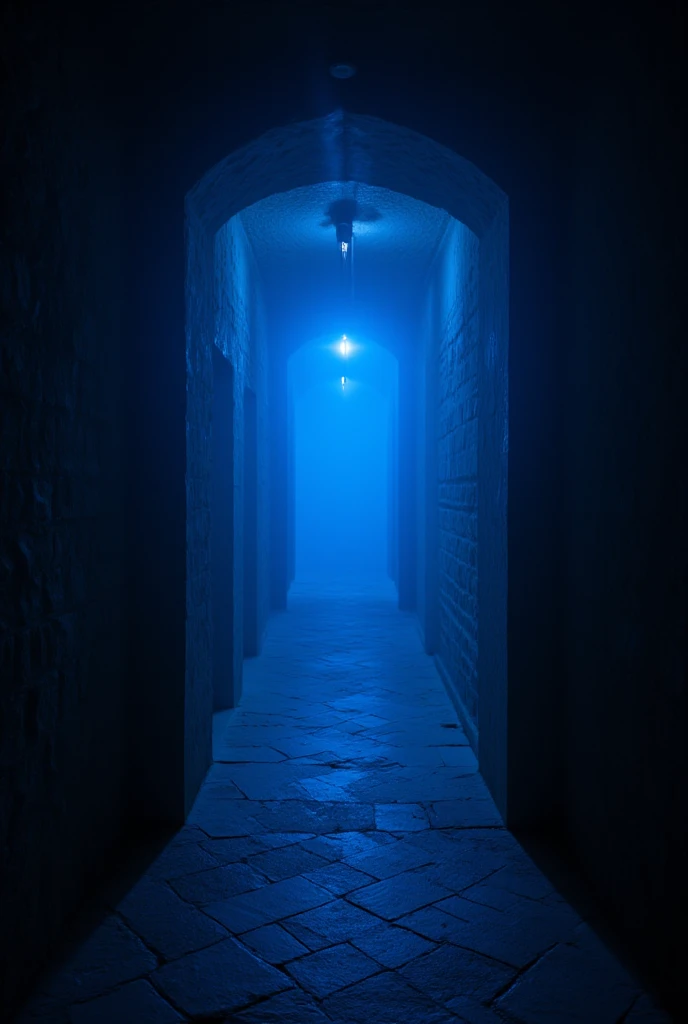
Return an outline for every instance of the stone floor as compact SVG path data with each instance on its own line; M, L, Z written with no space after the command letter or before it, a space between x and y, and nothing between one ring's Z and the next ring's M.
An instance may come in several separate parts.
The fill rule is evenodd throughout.
M20 1020L59 1024L171 1024L182 1021L253 1024L479 1024L514 1022L525 1024L657 1024L666 1020L502 825L433 663L423 653L413 617L397 612L390 589L319 592L304 586L293 590L290 612L271 620L261 657L247 663L242 706L215 718L215 761L187 823L129 892L116 902L68 962L47 979Z

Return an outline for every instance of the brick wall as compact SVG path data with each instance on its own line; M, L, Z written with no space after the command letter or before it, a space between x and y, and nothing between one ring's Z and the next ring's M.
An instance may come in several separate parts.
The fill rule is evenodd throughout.
M233 674L235 703L240 698L243 655L243 569L244 391L247 386L256 392L258 404L258 469L259 630L264 627L268 612L268 531L269 527L267 351L267 322L252 254L239 217L233 217L212 237L194 221L192 208L187 211L191 223L187 235L187 463L186 704L184 723L186 742L185 785L190 803L211 761L211 726L213 706L213 652L210 554L211 550L212 394L213 385L212 344L218 347L233 368L234 569Z
M259 630L266 624L269 602L269 487L267 318L254 259L240 217L233 217L218 233L215 246L216 292L216 327L215 342L232 365L234 372L234 482L235 491L234 606L235 610L234 675L239 684L236 694L237 700L240 693L241 668L243 657L243 573L244 395L246 386L257 395L258 427L258 486Z
M431 307L426 310L426 329L431 332L423 347L436 353L438 379L435 383L437 447L438 556L436 581L438 618L436 652L447 681L460 700L468 717L478 726L478 610L477 606L478 540L478 328L478 239L463 225L452 219L433 268L428 294ZM421 587L422 603L430 599L425 587Z
M124 757L122 727L123 527L121 469L120 306L121 299L118 156L95 68L85 68L86 53L65 55L72 26L51 24L23 6L4 5L0 33L0 58L6 75L0 95L2 134L0 241L0 697L0 1006L5 1017L119 837L123 813Z

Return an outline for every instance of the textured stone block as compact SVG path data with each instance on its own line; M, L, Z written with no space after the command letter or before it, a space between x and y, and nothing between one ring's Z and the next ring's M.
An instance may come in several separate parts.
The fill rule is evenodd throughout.
M116 908L134 930L152 947L167 959L176 958L217 942L226 937L226 930L180 898L164 883L143 878Z
M218 944L175 961L159 969L152 977L153 982L174 1004L190 1017L219 1015L243 1008L262 998L288 989L293 985L284 974L272 967L263 963L231 938Z
M70 1011L72 1024L120 1024L124 1021L144 1021L148 1024L177 1024L182 1021L181 1015L162 998L148 981L140 980L126 985L114 992L91 1001L73 1006Z
M438 1007L434 1001L405 983L397 974L385 973L368 979L324 1000L323 1008L328 1017L336 1024L369 1024L371 1017L371 1008L375 1008L375 1020L377 1024L457 1024L455 1015Z
M53 1006L57 1009L75 1001L93 998L114 987L149 973L157 966L156 958L138 937L124 924L114 917L105 920L88 938L60 970L44 982L39 1001L47 1008Z
M469 997L478 1002L487 1002L515 976L516 972L493 960L466 949L452 945L439 948L418 958L400 969L400 975L415 988L442 1004L457 996Z
M237 863L221 867L217 867L171 880L170 885L180 897L189 902L197 904L207 904L259 888L266 884L263 875L255 871L249 864Z
M245 1010L232 1016L231 1024L330 1024L330 1020L317 1007L313 999L306 994L298 990L290 990L260 1002L255 1008Z
M300 986L321 999L345 987L360 981L381 971L379 964L347 942L319 951L295 961L289 965L288 971Z
M377 926L352 939L353 944L373 958L386 968L395 969L434 949L434 944L407 930L385 923Z
M278 924L271 924L242 935L242 942L257 953L260 958L273 965L278 965L308 953L308 948Z
M496 1009L503 1010L528 1024L538 1024L555 1019L563 1024L572 1024L586 1018L593 1007L597 1021L613 1024L628 1011L639 994L637 986L629 976L615 964L609 955L602 960L570 945L559 945L545 955L528 971L497 1001Z
M223 901L211 903L204 907L206 913L226 925L232 932L239 933L298 914L331 901L333 896L329 891L314 884L303 878L297 877L280 881L253 891L232 897Z
M354 891L348 895L349 901L385 919L390 921L442 899L449 894L449 890L424 878L416 876L413 871L395 876Z

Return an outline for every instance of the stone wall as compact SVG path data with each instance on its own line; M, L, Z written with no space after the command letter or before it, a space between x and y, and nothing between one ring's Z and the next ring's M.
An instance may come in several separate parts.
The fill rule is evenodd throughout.
M422 615L432 595L427 592L435 586L437 613L436 654L448 685L454 692L472 723L477 727L478 709L478 462L479 248L478 238L457 220L451 221L432 271L425 314L425 330L432 332L424 340L423 353L432 352L434 365L427 366L423 375L434 374L436 447L437 558L436 578L421 586ZM419 428L426 434L427 405L424 401ZM424 577L425 557L419 560L420 575ZM422 448L419 462L427 462L427 450ZM426 477L418 491L426 495Z
M186 738L194 761L186 766L191 799L211 760L211 724L213 704L213 636L211 610L210 540L211 536L212 410L213 369L212 344L218 347L233 369L233 444L234 502L232 650L233 704L240 699L243 657L244 397L247 386L256 393L258 404L258 475L259 631L264 627L268 612L269 449L268 438L267 322L252 254L239 217L233 217L211 237L197 226L188 231L187 307L189 311L188 353L187 454L187 611L186 692L190 697L185 717Z
M186 755L184 768L188 807L211 761L211 727L213 708L213 634L211 608L211 573L212 415L213 372L212 345L216 345L233 368L233 455L234 493L232 653L233 704L240 699L243 656L244 389L251 388L257 396L258 428L258 629L261 634L269 612L269 482L267 320L253 256L239 217L233 217L212 236L203 230L189 206L187 238L187 469L186 686L187 701L184 719Z
M269 611L269 537L270 521L269 486L268 321L255 261L240 216L231 219L216 235L215 264L217 286L216 329L215 342L232 365L234 372L234 468L235 502L234 509L235 637L234 650L235 698L238 702L241 690L241 667L243 659L243 576L244 394L247 387L256 393L258 417L258 576L259 633L265 625Z
M122 680L124 673L122 451L123 386L120 359L121 258L119 156L99 77L68 22L54 26L23 5L4 5L0 27L2 158L0 165L0 421L0 861L0 1004L4 1019L119 839L122 821L125 765Z

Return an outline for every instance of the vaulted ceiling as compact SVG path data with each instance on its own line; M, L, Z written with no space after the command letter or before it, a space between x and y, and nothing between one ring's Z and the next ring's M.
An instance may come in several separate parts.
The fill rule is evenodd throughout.
M291 329L302 332L297 344L312 340L316 323L318 335L327 330L331 310L333 337L341 330L380 333L382 323L397 326L403 319L414 314L432 260L450 220L448 212L390 190L358 183L331 181L270 196L241 212L240 217L255 256L263 289L272 310L283 314ZM354 291L353 307L346 302L341 270L341 254L336 238L336 223L347 214L353 213Z

